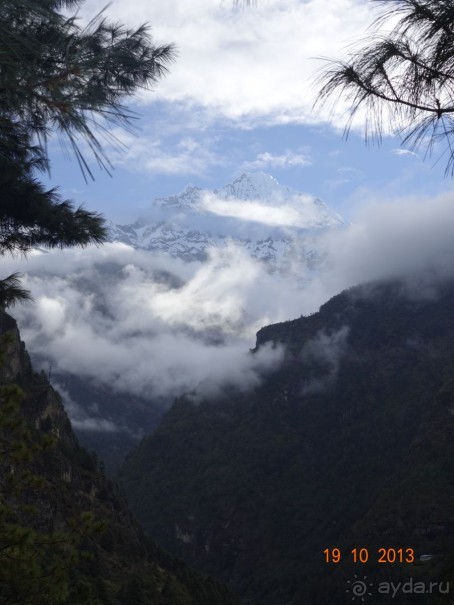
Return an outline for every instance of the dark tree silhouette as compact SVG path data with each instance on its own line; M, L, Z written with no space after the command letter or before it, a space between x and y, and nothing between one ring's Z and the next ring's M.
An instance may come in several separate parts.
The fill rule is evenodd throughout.
M58 132L74 153L84 175L93 175L80 146L82 142L88 147L101 167L108 168L109 163L100 136L109 139L108 127L112 125L130 129L136 116L124 106L123 101L139 89L152 86L163 76L174 57L173 45L156 46L152 41L145 25L133 30L108 22L101 12L83 30L77 23L76 17L66 17L60 9L77 8L83 0L0 0L0 256L6 253L26 253L36 246L49 247L82 246L105 241L107 234L102 216L74 206L70 201L61 199L57 189L46 190L36 177L36 172L48 170L47 139L51 132ZM0 308L27 299L27 293L20 288L17 273L0 282Z
M37 137L41 147L45 146L46 138L50 130L61 133L74 152L84 172L92 174L77 140L80 136L89 146L100 164L106 168L106 160L99 134L109 137L106 126L113 125L129 128L136 116L123 105L123 100L141 88L151 87L166 73L167 67L174 57L173 45L158 46L152 42L146 24L132 31L120 24L108 22L102 11L83 29L78 25L76 17L66 17L59 10L63 8L75 8L82 4L84 0L0 0L0 125L4 118L19 120L29 133Z
M383 10L374 23L368 40L357 50L350 53L346 60L330 60L318 80L319 96L316 104L324 104L330 99L335 103L343 98L351 105L345 131L348 135L353 119L360 108L365 110L365 139L371 138L380 141L384 129L390 127L412 150L423 146L427 155L431 155L435 143L440 140L446 144L446 174L454 175L453 117L454 107L454 3L450 0L370 0ZM388 35L380 34L380 28L388 21L397 17L397 22Z

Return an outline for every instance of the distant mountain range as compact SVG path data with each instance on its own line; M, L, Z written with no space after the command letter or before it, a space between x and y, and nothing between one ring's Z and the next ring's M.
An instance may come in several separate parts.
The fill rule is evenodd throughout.
M175 374L194 365L184 358L190 355L187 338L204 342L201 346L222 348L228 338L236 339L239 351L244 340L244 353L256 328L276 317L273 307L276 303L273 292L297 291L312 276L323 270L324 253L319 241L327 231L342 228L344 220L321 200L280 184L270 175L259 172L243 174L219 189L208 191L190 185L180 194L154 200L143 217L128 225L110 225L110 241L127 244L149 258L137 275L137 286L148 286L145 296L153 303L161 292L169 295L169 309L186 288L189 304L198 296L200 321L195 328L190 317L179 314L165 322L157 312L147 309L139 319L125 311L119 314L111 306L112 301L127 295L133 299L138 288L122 289L128 275L125 265L139 255L115 254L110 258L107 247L105 256L97 262L88 262L88 270L78 266L64 278L66 286L55 291L47 287L52 268L41 278L46 296L72 309L76 298L93 303L93 311L85 319L97 335L101 322L113 347L121 346L121 339L111 333L122 329L123 322L130 326L125 333L131 336L131 326L149 342L154 341L159 349L160 335L171 336L173 348L178 349L180 361L175 363ZM28 344L34 362L51 374L53 383L65 398L67 409L82 443L105 460L107 471L112 472L141 436L152 431L174 397L158 396L151 386L144 392L121 392L94 372L79 375L70 362L52 358L49 336L31 315L27 321L37 324ZM233 318L219 313L219 292L197 283L197 277L205 266L211 271L207 279L211 284L222 277L224 269L231 269L224 288L227 297L233 296L235 311ZM256 259L246 277L250 295L235 298L237 267L249 259ZM151 379L163 383L159 362L149 360ZM193 384L212 379L208 365L201 379L197 378ZM172 361L169 354L164 369L170 375ZM133 374L135 361L132 354L128 371ZM260 309L256 308L256 300L261 297ZM174 271L175 265L186 269ZM55 282L63 280L60 274Z
M0 330L13 336L1 378L7 387L16 381L26 393L22 413L33 439L24 448L37 445L41 435L54 436L54 449L35 458L22 456L23 462L49 482L56 495L54 503L47 493L29 493L23 505L37 504L38 523L53 528L54 520L67 532L69 517L90 511L105 522L107 531L91 540L86 549L95 556L77 566L71 603L232 605L238 601L221 585L192 572L181 560L229 585L245 605L339 605L356 600L378 605L383 602L383 583L392 589L386 597L402 604L451 605L454 574L454 489L452 467L454 456L454 280L434 279L423 289L417 277L374 282L343 291L308 316L266 326L258 332L255 349L242 352L244 337L232 329L236 346L225 359L215 357L231 335L206 342L206 324L191 324L185 312L206 314L204 288L199 297L173 301L211 260L212 251L238 247L265 266L248 281L254 302L261 294L255 275L262 274L288 298L288 286L299 276L323 271L322 233L343 227L342 219L321 201L283 187L267 174L245 174L219 190L207 191L190 186L182 194L155 201L148 214L132 225L111 227L111 241L123 242L142 252L116 245L98 264L89 257L68 278L60 268L61 287L53 290L49 274L37 276L50 299L40 311L55 320L43 333L38 312L34 335L45 357L53 338L64 342L60 356L74 350L73 363L89 350L90 371L60 366L54 352L46 374L34 374L13 319L3 313ZM48 384L52 374L84 442L104 458L111 473L121 461L121 454L148 432L123 463L119 477L133 510L160 547L143 536L114 485L105 477L103 466L77 444L59 395ZM216 364L243 370L259 367L257 379L242 389L232 382L212 391L179 387L182 370L204 368L196 385L215 377ZM153 399L157 380L163 382L164 373L182 392L165 415ZM115 374L100 374L112 350L116 373L132 371L132 379L118 387ZM176 312L169 321L151 308L162 291L166 297L161 306ZM60 302L87 311L77 323ZM17 473L7 459L0 483ZM266 365L253 365L265 353L280 353ZM264 297L269 308L276 304L274 286ZM230 275L243 269L226 254ZM12 438L9 423L0 432L8 445ZM82 338L64 340L68 325ZM341 549L341 564L333 562L334 549ZM214 280L222 269L216 264L208 279ZM149 389L132 394L139 380ZM167 258L161 269L156 253ZM219 313L219 325L230 317ZM185 364L191 354L196 364Z
M271 175L260 172L243 174L230 183L213 191L207 191L190 185L180 194L154 200L148 215L129 225L110 225L110 239L143 249L168 254L186 261L205 260L209 248L222 248L232 242L246 250L250 256L266 262L271 269L286 273L304 265L314 269L321 255L317 247L317 239L324 230L341 227L344 220L321 200L279 184Z
M260 172L243 174L218 190L208 191L189 185L182 193L154 200L147 214L130 225L110 225L110 240L127 244L137 249L170 256L186 262L197 261L202 263L208 260L209 250L226 250L230 244L241 248L251 257L262 262L268 273L279 273L281 277L303 282L313 273L320 270L323 262L323 253L319 245L319 238L326 230L341 228L344 224L342 218L321 200L279 184L271 175ZM65 391L83 412L85 418L93 418L93 423L106 419L114 425L123 427L122 430L97 432L85 422L87 429L74 415L75 427L84 445L99 454L106 462L108 470L113 471L140 435L153 429L163 412L162 401L157 407L151 395L148 405L145 399L112 392L108 386L93 385L76 376L56 373L57 386L65 385ZM227 254L226 263L232 262ZM105 279L113 279L106 273Z

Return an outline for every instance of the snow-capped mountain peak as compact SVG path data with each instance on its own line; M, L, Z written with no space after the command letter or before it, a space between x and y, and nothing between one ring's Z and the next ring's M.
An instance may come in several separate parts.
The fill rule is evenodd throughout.
M268 174L260 172L254 173L243 173L231 183L227 184L219 190L213 192L223 198L234 198L244 200L255 200L270 201L280 195L290 193L290 189L279 184L275 178Z
M343 226L342 218L319 199L282 185L271 175L261 172L243 174L221 188L210 191L190 185L180 194L154 200L147 216L133 224L112 226L110 239L124 242L138 248L162 252L188 261L205 259L210 248L224 248L230 241L246 250L251 256L268 262L271 270L284 270L289 265L301 262L307 265L310 259L312 263L317 255L315 241L324 230Z

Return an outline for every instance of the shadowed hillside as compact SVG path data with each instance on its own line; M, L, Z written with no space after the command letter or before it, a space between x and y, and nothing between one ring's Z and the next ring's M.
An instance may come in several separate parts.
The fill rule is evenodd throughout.
M5 358L1 373L0 393L0 439L2 455L0 461L0 600L3 605L21 604L34 605L151 605L194 605L219 603L232 605L237 602L222 585L193 573L183 562L161 551L135 521L117 487L107 479L94 458L81 447L73 433L59 395L49 384L45 375L34 373L14 320L5 313L0 313L0 333L8 339L2 344Z
M285 345L286 359L254 393L194 404L184 397L176 402L153 435L144 439L128 459L120 475L132 507L145 526L164 547L228 583L250 603L265 605L315 605L352 602L351 583L366 576L370 588L369 603L383 602L384 594L376 594L381 581L453 581L454 513L454 423L454 283L423 289L422 284L376 283L346 291L330 300L314 315L264 328L257 334L257 349L268 342ZM414 549L414 561L378 564L379 548ZM433 594L398 594L399 603L449 603L449 598L435 587ZM325 563L324 550L339 547L343 555L340 564ZM369 562L353 565L351 549L368 548Z

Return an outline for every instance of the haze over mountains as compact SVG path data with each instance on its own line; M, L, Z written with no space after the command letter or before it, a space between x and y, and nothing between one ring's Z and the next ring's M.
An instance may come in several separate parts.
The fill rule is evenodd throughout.
M130 226L116 227L113 233L132 243L113 241L99 248L48 252L37 251L26 260L4 258L5 270L24 272L24 285L30 289L36 302L16 309L15 314L34 362L46 372L61 392L76 426L89 448L114 443L117 462L134 441L154 427L159 416L184 391L211 396L233 387L244 392L261 382L264 373L282 359L282 350L263 347L255 357L248 354L260 327L317 311L320 305L341 290L367 280L406 275L418 276L410 284L417 296L431 296L432 280L452 274L454 265L454 216L450 195L417 203L412 200L365 202L352 223L343 225L338 215L317 199L288 189L266 175L244 175L215 192L203 192L193 187L178 195L151 203L149 214Z
M111 226L111 243L101 247L55 254L36 251L24 268L27 272L26 282L37 302L33 307L20 309L21 328L35 362L41 365L65 397L70 415L85 444L98 450L106 443L124 453L136 438L153 428L162 411L170 405L174 397L188 391L212 393L233 385L243 391L260 382L262 372L279 361L282 352L268 349L253 358L247 354L258 329L264 324L300 314L300 290L322 267L325 255L319 241L325 232L343 227L342 219L322 201L280 185L270 174L244 174L218 191L209 192L190 186L182 194L154 201L147 216L128 226Z
M255 353L268 344L285 348L285 358L265 376L261 385L246 394L230 393L223 398L207 397L196 405L188 398L179 398L157 428L128 457L120 476L133 511L160 544L195 567L229 584L247 605L328 605L352 602L352 583L367 578L367 603L382 604L387 583L394 582L396 604L451 605L454 573L454 489L452 463L454 456L454 359L451 348L454 337L454 279L439 283L430 297L415 297L402 281L384 281L352 288L334 297L312 315L268 326L258 332ZM343 554L339 565L325 561L323 553L335 547ZM401 548L411 548L412 560L399 562L391 552ZM368 548L368 560L355 564L350 551ZM379 549L391 550L390 560L379 563ZM418 592L407 587L419 581Z
M279 184L270 174L259 173L245 173L220 189L211 192L189 185L181 194L155 200L148 214L131 225L113 226L111 230L112 241L119 241L141 249L165 253L187 261L208 259L211 249L223 249L234 243L254 258L268 262L270 269L301 276L306 268L315 269L321 253L317 248L317 238L324 229L339 227L343 224L343 219L322 201Z
M25 283L36 299L35 305L19 309L22 337L60 392L84 443L98 452L112 473L139 438L148 434L128 457L120 476L136 514L164 547L233 587L248 605L322 605L352 601L348 588L362 571L376 588L382 580L453 581L452 461L454 392L453 382L454 216L451 196L416 205L410 201L365 206L361 221L347 225L321 201L288 190L266 175L244 175L221 190L209 193L191 187L180 195L158 201L150 214L130 226L112 227L112 242L100 248L54 253L35 252L27 262ZM412 549L417 558L404 569L400 566L328 567L322 557L323 551L336 545L348 553L353 547ZM439 590L432 600L403 596L399 603L450 604L448 593ZM345 287L368 280L368 284L345 291ZM369 602L382 602L379 594Z
M0 601L3 605L22 604L49 605L59 603L74 605L174 605L239 605L238 600L222 586L195 574L180 560L174 559L157 547L133 518L117 486L106 478L103 465L81 447L73 431L60 396L51 386L45 376L35 373L14 319L2 311L0 317L0 333L2 356L0 367L1 407L0 437L2 446L0 484L2 496L1 541L2 579L0 583Z

